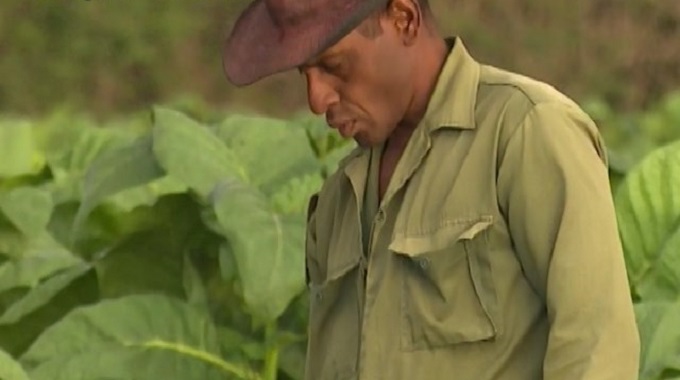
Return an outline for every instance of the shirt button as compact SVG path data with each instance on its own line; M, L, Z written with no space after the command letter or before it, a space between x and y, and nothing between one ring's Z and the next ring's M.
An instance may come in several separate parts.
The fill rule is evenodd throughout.
M376 220L379 222L383 222L385 219L385 212L383 210L379 210L377 214Z
M311 297L317 302L321 302L323 298L322 291L317 287L312 287L311 290Z
M429 259L420 259L419 262L420 267L425 270L425 269L429 268Z

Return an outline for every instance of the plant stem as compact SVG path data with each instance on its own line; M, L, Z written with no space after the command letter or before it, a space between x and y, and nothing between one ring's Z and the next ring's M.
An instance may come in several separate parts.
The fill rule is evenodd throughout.
M276 321L273 321L266 325L266 345L265 369L263 379L266 380L276 380L277 378L278 365L279 347L276 337L277 327Z
M147 342L137 343L126 343L125 346L138 346L149 349L168 350L183 355L211 364L219 368L224 372L232 374L241 379L259 379L258 375L251 372L246 368L243 368L235 364L225 361L217 355L185 345L156 339Z

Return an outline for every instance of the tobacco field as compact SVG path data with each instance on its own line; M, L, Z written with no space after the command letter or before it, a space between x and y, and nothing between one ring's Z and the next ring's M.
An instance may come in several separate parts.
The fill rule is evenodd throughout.
M6 115L0 118L0 380L149 379L229 379L300 380L304 366L307 301L303 255L306 201L353 145L341 140L319 120L303 114L286 120L236 114L206 116L173 107L157 106L140 115L129 115L103 124L64 110L36 120ZM680 94L670 94L653 107L636 115L614 115L605 105L594 102L584 105L600 125L610 149L612 187L642 342L640 380L680 379Z

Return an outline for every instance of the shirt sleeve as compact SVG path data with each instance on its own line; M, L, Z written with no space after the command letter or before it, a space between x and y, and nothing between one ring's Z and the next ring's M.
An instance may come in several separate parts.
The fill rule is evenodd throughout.
M506 217L518 257L532 286L544 298L551 327L544 362L544 380L638 380L639 352L639 339L607 171L607 158L602 140L593 122L576 106L554 103L534 105L508 139L500 160L498 179L499 203Z

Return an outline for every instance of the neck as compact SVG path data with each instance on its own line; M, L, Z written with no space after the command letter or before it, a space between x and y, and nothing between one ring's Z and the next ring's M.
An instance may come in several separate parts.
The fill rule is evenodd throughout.
M413 55L419 57L417 63L414 67L412 75L413 81L412 96L406 111L402 120L397 126L390 140L395 140L396 145L403 145L398 142L405 143L422 119L427 109L429 101L434 90L440 73L445 61L448 52L448 48L443 38L433 38L422 43L422 47Z

